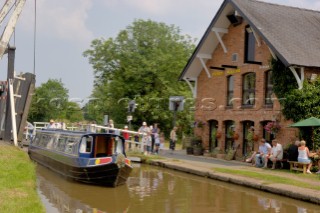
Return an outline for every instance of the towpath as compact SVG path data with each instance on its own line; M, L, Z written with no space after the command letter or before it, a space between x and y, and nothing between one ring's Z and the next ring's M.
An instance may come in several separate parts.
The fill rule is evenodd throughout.
M316 204L320 204L320 176L315 174L305 174L293 172L289 172L288 170L280 169L273 170L269 169L256 168L245 162L233 161L228 161L210 157L187 155L185 150L179 150L172 152L168 150L164 150L160 153L161 159L152 159L151 164L192 174L227 182L277 194L288 197L309 202ZM274 181L263 178L260 179L256 177L262 177L264 176L279 180L280 181Z

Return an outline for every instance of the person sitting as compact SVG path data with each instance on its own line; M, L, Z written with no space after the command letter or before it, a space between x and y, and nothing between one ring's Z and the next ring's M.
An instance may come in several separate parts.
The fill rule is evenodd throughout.
M313 156L312 155L309 151L308 147L306 147L306 143L303 139L302 141L301 139L300 146L298 149L298 162L304 163L308 163L307 172L309 174L311 174L310 167L311 169L312 163L309 157Z
M264 165L265 157L269 152L270 154L271 147L269 143L268 144L264 138L263 138L260 140L258 152L254 151L250 158L246 159L247 164L248 163L252 162L251 163L257 167L262 167Z
M276 163L278 160L282 160L283 156L283 149L281 144L275 139L273 140L272 141L271 155L266 157L265 159L265 163L264 168L268 168L267 167L268 160L272 161L273 165L272 164L272 169L275 169Z
M265 160L270 154L271 150L271 146L263 137L260 141L259 150L259 152L260 153L256 154L255 159L255 166L258 167L263 167L264 163L265 165Z
M288 161L298 161L298 148L300 144L300 141L298 140L294 142L293 141L290 145L287 151L288 155Z

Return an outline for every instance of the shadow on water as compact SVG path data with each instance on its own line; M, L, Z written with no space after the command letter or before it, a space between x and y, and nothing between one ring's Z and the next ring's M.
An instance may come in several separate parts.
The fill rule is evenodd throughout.
M83 184L76 182L68 181L56 174L45 168L38 166L37 172L38 178L38 188L39 192L48 212L74 212L78 213L101 212L151 212L156 213L171 212L175 213L204 212L223 213L264 212L313 213L320 212L319 206L288 198L267 193L235 185L195 176L158 167L136 164L126 185L113 188L102 187Z

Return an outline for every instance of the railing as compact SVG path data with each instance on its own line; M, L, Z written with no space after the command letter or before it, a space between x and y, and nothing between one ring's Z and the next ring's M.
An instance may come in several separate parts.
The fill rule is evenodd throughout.
M138 135L139 137L139 142L135 141L134 140L132 136L130 140L126 140L126 143L131 144L131 147L138 148L142 153L145 151L144 149L146 145L140 138L140 137L144 137L145 133L139 133L139 132L122 129L114 128L92 124L86 124L76 125L72 124L69 126L61 125L66 127L64 129L72 131L78 131L95 132L93 133L100 132L107 132L111 130L115 134L121 135L121 133L128 133L134 136L134 135ZM45 129L50 124L47 122L34 122L34 127L31 135L29 134L29 130L26 126L25 137L26 140L30 139L35 135L37 130L41 129Z

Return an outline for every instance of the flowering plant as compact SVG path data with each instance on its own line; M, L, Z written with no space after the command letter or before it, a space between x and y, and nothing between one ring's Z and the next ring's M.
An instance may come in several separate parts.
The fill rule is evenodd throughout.
M202 128L203 127L207 124L206 123L202 121L195 121L193 124L194 127Z
M264 127L265 130L269 133L275 134L275 133L279 132L279 131L281 128L280 124L276 121L271 121L273 122L268 122Z

